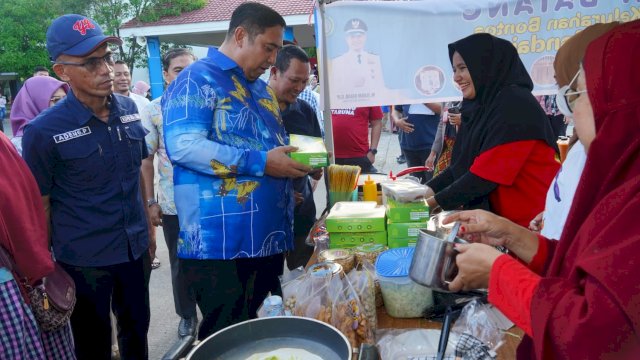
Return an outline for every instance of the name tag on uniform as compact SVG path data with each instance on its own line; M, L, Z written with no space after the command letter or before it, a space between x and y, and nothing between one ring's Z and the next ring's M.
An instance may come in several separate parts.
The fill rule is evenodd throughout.
M84 127L82 128L76 129L71 131L60 134L55 135L53 136L55 143L59 143L74 139L80 137L91 134L91 129L88 127Z
M135 113L137 114L124 115L120 117L121 123L127 123L141 120L139 113Z

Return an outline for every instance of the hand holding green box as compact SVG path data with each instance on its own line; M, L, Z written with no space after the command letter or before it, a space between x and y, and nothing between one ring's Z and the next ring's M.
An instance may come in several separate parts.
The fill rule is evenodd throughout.
M328 154L322 138L308 136L295 134L290 134L290 145L298 148L298 151L290 153L291 158L299 162L314 168L321 168L329 165Z

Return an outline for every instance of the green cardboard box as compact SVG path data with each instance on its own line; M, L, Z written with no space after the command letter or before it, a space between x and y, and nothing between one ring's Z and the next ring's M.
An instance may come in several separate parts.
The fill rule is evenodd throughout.
M387 242L387 246L390 248L409 247L415 247L416 245L416 238L393 238L389 237Z
M386 198L386 213L389 223L405 223L416 222L425 223L429 218L429 208L426 201L404 203L395 201L389 198Z
M427 229L427 222L395 223L388 222L387 226L388 238L410 238L417 239L419 233L419 229Z
M293 134L292 134L290 136L290 145L298 148L298 151L290 153L291 158L299 162L312 167L313 168L321 168L329 165L328 154L322 138Z
M340 233L371 232L386 232L385 221L385 207L379 206L374 202L338 202L332 207L330 212L325 221L327 230L330 234L335 232Z
M388 208L386 212L387 218L390 223L406 223L413 222L422 223L426 222L429 218L429 211L428 207L419 209L417 208L413 209L409 208Z
M385 245L387 244L387 233L383 230L378 232L363 232L351 233L331 232L329 233L330 241L330 248L351 248L362 244L375 243Z

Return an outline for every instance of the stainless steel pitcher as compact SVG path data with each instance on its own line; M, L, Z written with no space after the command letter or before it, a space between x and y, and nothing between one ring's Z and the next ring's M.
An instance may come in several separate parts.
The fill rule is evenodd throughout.
M418 283L433 289L441 291L449 291L448 284L456 277L458 270L455 260L458 253L453 247L455 243L466 244L466 241L457 237L451 242L447 242L447 238L441 238L436 236L436 232L425 229L420 229L419 234L411 264L409 274L410 278Z

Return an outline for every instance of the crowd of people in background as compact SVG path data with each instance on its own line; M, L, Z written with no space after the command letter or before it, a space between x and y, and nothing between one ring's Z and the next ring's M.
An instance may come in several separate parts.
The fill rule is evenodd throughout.
M122 44L122 39L105 35L95 20L73 13L56 18L48 28L46 45L55 79L44 66L36 68L11 103L12 140L0 133L0 245L13 256L24 280L1 267L0 358L111 359L114 329L121 359L147 359L150 317L149 281L152 269L161 265L156 256L156 227L161 225L169 254L178 336L196 336L200 341L228 326L254 317L267 294L281 294L279 278L284 270L306 265L313 251L304 242L317 217L313 191L324 172L290 159L289 134L325 137L324 121L332 121L335 164L359 166L363 173L374 173L382 131L397 131L402 154L409 167L425 167L415 175L428 186L427 201L432 212L461 209L444 221L462 221L460 234L471 243L457 246L459 273L450 286L451 291L489 288L489 300L526 333L517 355L523 359L581 358L631 358L639 353L638 331L640 303L634 258L640 248L635 218L640 208L640 136L637 124L640 114L639 71L634 61L640 57L640 21L593 25L568 40L558 52L555 65L558 96L533 97L533 83L512 43L488 34L474 34L449 44L448 55L463 98L458 102L414 104L331 109L331 119L323 119L318 92L318 73L303 48L283 41L285 18L266 5L247 1L233 11L224 42L199 60L186 48L170 48L162 58L165 93L149 102L147 82L133 82L128 64L115 59L108 44ZM68 324L55 332L40 329L20 288L36 284L53 271L54 260L74 279L77 301ZM367 66L381 66L375 55L359 53L366 39L367 24L355 18L344 27L350 50L332 62L334 74L360 86L385 80L377 75L363 83L359 72L341 73L341 63L366 61ZM565 135L567 122L575 123L576 137L562 167L556 140ZM10 100L0 93L0 121ZM268 82L258 79L268 70ZM509 256L495 247L508 248Z

